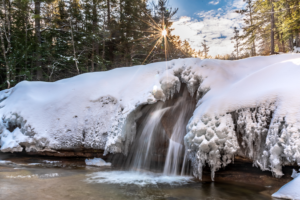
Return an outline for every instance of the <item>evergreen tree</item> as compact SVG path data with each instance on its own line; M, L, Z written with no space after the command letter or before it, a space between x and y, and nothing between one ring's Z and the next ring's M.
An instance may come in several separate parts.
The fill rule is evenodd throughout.
M204 58L208 58L209 46L207 45L207 41L204 39L202 43L201 42L203 49Z
M254 56L256 55L256 43L255 45L256 38L256 34L257 28L255 25L256 19L255 21L254 6L253 0L244 0L245 3L246 1L246 5L245 9L235 11L245 16L243 19L245 24L243 28L242 28L244 33L243 38L245 41L243 45L244 46L248 49L250 48L251 50L251 55Z
M160 0L149 8L149 3L144 0L47 0L3 0L0 4L0 39L1 47L0 62L2 67L0 72L1 88L8 88L24 80L54 81L64 78L72 77L81 73L106 70L118 67L129 66L177 58L190 57L196 53L190 46L187 41L183 43L178 36L172 35L172 18L178 10L167 6L167 0ZM167 31L166 37L161 37L163 29Z
M239 48L241 43L240 42L240 38L239 31L236 26L235 28L234 26L234 36L231 38L232 42L233 44L234 42L234 52L236 52L236 58L239 59Z

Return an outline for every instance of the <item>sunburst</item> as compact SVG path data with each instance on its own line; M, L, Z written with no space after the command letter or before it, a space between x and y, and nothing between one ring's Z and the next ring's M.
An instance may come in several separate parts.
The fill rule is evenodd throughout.
M156 41L153 47L149 53L148 54L146 58L143 62L143 64L146 62L152 53L157 47L160 43L164 47L165 61L167 61L167 57L168 51L167 47L168 45L167 43L169 38L168 34L168 30L164 23L164 16L162 16L162 23L161 25L157 24L153 18L147 14L146 13L147 17L151 20L147 21L141 20L145 23L149 25L152 30L148 32L154 33L149 37L153 38L152 42L153 41Z

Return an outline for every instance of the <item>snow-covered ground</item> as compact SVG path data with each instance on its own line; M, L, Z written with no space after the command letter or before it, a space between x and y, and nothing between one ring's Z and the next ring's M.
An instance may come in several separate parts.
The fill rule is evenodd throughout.
M127 154L129 146L136 137L136 121L141 115L140 109L142 105L151 104L171 98L175 93L180 91L181 83L186 83L190 94L198 99L198 105L188 125L188 133L185 137L185 144L194 167L194 175L201 178L202 167L208 164L212 170L212 179L215 171L233 161L234 155L243 155L253 159L255 165L264 170L270 170L278 177L282 176L281 166L288 163L296 163L300 166L300 97L299 93L300 83L300 54L285 54L265 57L256 57L235 61L188 59L182 59L139 66L120 68L105 72L86 73L75 77L51 83L41 82L22 82L13 88L0 92L0 139L1 151L6 152L25 151L54 151L62 149L87 148L104 149L106 153L122 153ZM242 137L242 143L238 144L238 137Z

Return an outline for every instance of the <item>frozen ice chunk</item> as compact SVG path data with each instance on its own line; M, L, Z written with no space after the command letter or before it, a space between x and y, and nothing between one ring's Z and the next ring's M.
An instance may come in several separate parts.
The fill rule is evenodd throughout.
M282 187L275 193L271 196L273 197L287 199L296 200L300 200L300 189L299 191L300 185L300 178L299 173L295 176L295 169L293 172L293 176L296 178Z
M299 172L298 174L297 171L293 169L293 172L291 177L295 179L296 178L299 176Z
M110 168L111 164L112 163L108 163L103 160L104 159L99 158L96 158L92 159L86 159L85 161L86 165L95 166L100 166L98 167L105 166L109 166Z
M11 164L13 163L10 161L0 160L0 165L4 165Z

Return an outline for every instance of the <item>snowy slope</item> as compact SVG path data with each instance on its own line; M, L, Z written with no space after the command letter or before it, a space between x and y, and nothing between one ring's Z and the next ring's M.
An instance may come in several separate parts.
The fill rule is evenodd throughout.
M185 136L185 145L189 152L189 156L194 166L194 175L201 178L202 166L209 164L212 169L212 178L215 170L233 161L233 155L242 154L253 159L255 164L263 170L271 170L278 178L282 175L280 167L286 163L300 163L300 137L299 133L300 99L298 92L300 85L300 54L286 54L273 56L249 58L237 61L201 60L196 58L175 60L147 65L115 69L110 71L84 74L52 83L38 82L23 82L11 89L0 92L0 123L1 151L6 152L22 151L23 147L28 151L51 151L63 149L86 148L103 149L107 152L127 154L128 146L134 141L136 128L135 121L140 115L140 105L151 104L172 97L174 93L180 90L181 83L186 83L190 93L200 101L188 126L189 133ZM238 137L242 137L243 143L238 145Z

